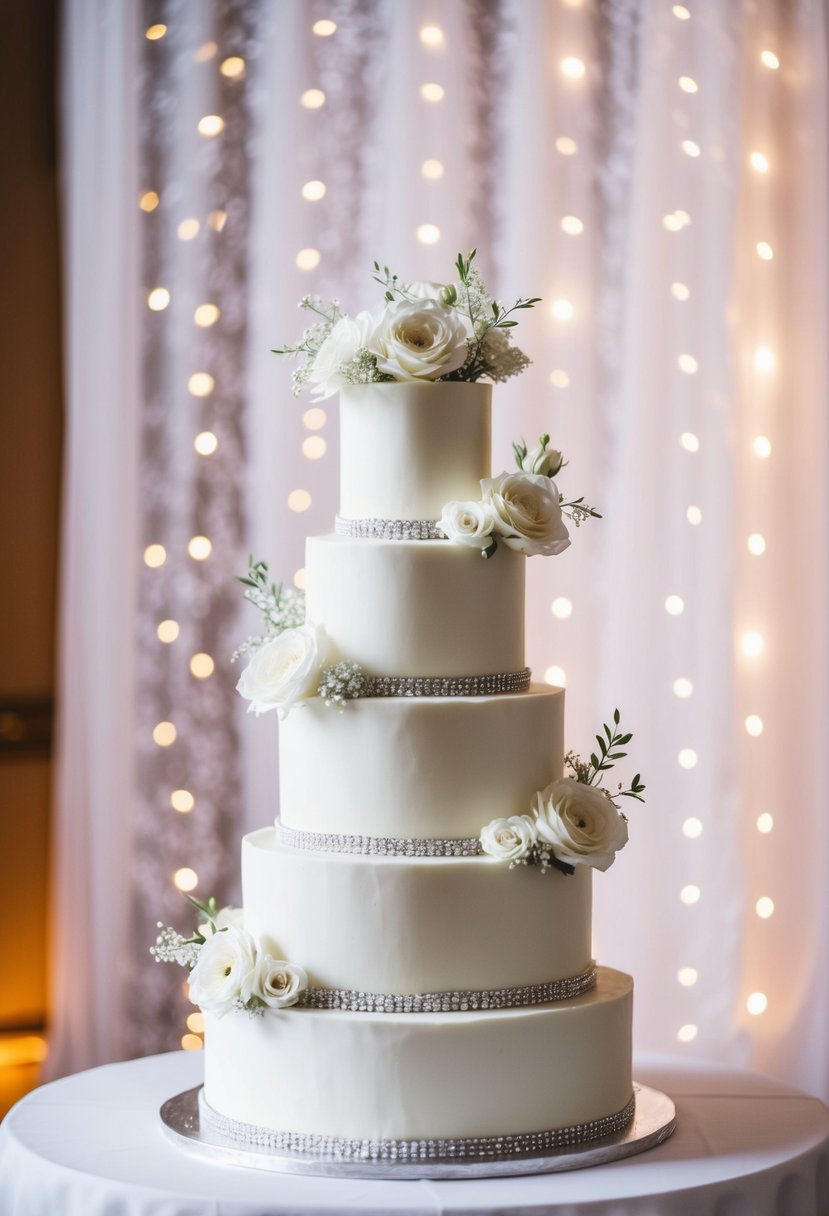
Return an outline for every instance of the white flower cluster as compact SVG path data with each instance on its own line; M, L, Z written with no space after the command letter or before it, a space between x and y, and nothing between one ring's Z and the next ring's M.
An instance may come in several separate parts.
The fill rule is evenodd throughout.
M297 627L286 629L256 650L240 677L236 687L241 696L250 702L248 711L258 715L276 708L283 719L295 703L316 694L327 651L324 631L319 627L306 623Z
M495 551L498 541L528 556L559 554L570 545L569 533L562 515L560 494L551 476L523 472L511 473L505 472L494 478L481 480L482 497L479 502L450 502L444 506L439 523L440 529L450 541L480 549L487 558Z
M176 962L190 969L189 997L194 1004L220 1018L231 1010L241 1009L256 1017L269 1009L281 1009L297 1004L308 986L308 976L302 967L277 958L259 947L252 934L243 927L243 910L229 907L220 910L212 919L200 925L197 935L187 942L172 929L163 929L151 951L157 961ZM179 939L179 948L172 948L173 938Z
M614 861L616 852L626 844L628 839L627 821L604 790L569 778L561 778L535 795L532 814L495 819L483 828L480 838L483 851L497 860L509 861L511 867L523 864L538 864L544 873L552 866L569 870L576 865L587 865L604 872Z

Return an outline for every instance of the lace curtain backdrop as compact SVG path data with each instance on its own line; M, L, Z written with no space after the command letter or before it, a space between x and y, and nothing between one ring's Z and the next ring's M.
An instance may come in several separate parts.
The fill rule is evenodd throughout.
M269 561L273 575L301 585L305 534L330 530L337 499L337 404L291 398L290 365L269 352L301 332L300 296L338 296L350 312L380 301L370 264L385 261L403 278L449 279L456 253L477 244L483 276L499 298L544 297L521 321L519 343L535 360L526 374L495 390L494 468L509 467L512 440L549 431L569 461L558 482L604 514L580 528L565 556L528 562L528 660L538 679L567 683L567 745L584 753L616 705L633 737L630 760L647 782L646 804L628 806L631 843L594 886L596 958L634 974L637 1046L755 1067L829 1098L828 991L823 975L829 927L822 751L827 732L827 226L827 39L821 0L417 0L158 0L114 6L102 0L66 0L63 84L68 413L61 638L61 722L56 792L52 1076L104 1061L199 1042L178 975L148 957L157 922L188 924L182 890L238 901L239 836L276 813L276 720L245 718L228 657L257 621L233 585L250 552Z

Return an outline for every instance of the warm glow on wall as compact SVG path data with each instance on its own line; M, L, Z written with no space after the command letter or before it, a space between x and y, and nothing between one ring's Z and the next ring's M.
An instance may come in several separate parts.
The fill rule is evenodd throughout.
M303 423L306 428L310 430L318 430L325 426L327 419L327 415L324 409L317 407L311 407L303 413Z

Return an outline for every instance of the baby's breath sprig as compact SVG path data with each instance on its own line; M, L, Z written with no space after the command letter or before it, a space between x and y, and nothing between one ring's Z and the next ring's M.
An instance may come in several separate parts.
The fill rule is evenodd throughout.
M251 555L248 559L248 576L239 577L237 581L247 588L243 596L263 613L265 628L265 636L251 636L234 652L233 660L246 653L253 653L273 637L287 629L301 626L305 619L305 595L299 590L269 581L268 564L263 561L255 561Z
M366 678L359 663L341 661L322 670L318 693L328 708L346 709L347 701L361 697Z

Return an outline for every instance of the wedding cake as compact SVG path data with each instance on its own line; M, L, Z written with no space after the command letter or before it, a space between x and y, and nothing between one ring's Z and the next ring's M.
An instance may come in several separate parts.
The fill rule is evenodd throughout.
M242 841L243 911L197 902L204 923L190 939L164 929L153 952L191 968L190 995L206 1011L202 1120L233 1140L280 1150L397 1160L536 1152L589 1142L625 1128L633 1116L630 976L595 964L591 943L591 870L606 869L627 839L626 819L599 783L628 740L615 714L588 763L564 750L564 690L532 682L523 651L526 556L560 553L569 543L568 524L598 514L579 500L565 502L553 479L564 463L545 435L534 450L516 444L517 471L491 476L491 385L460 375L475 350L494 381L520 370L527 360L509 341L506 309L494 305L483 334L463 289L484 291L468 259L459 259L458 285L391 285L382 317L330 313L305 343L306 375L321 395L340 390L341 499L333 531L306 541L306 596L269 584L265 563L251 563L246 594L264 612L265 632L242 647L250 656L238 688L256 712L279 709L279 818ZM639 777L612 796L641 796Z

